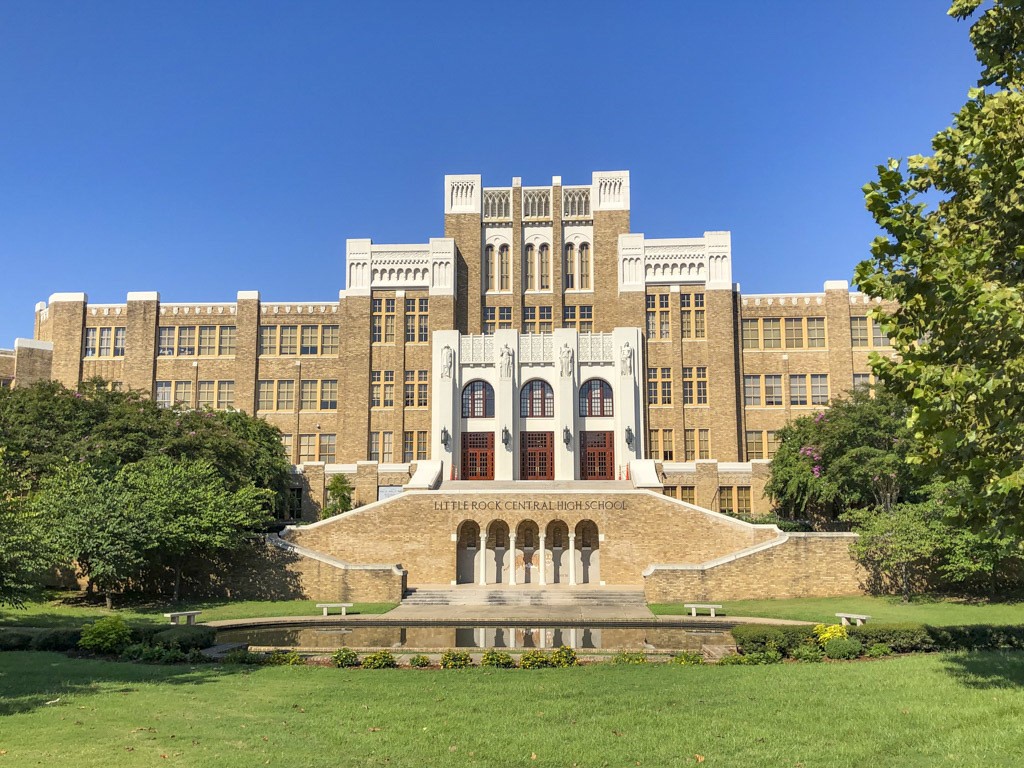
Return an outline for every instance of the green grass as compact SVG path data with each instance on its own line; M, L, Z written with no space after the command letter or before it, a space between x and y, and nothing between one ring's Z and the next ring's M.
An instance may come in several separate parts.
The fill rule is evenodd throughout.
M51 765L98 766L344 766L680 766L697 764L696 754L709 766L778 766L899 765L904 768L1018 765L1024 734L1024 654L917 655L872 662L742 667L615 666L606 664L566 670L339 670L331 668L165 667L71 659L54 653L0 653L0 760L3 766Z
M1007 602L997 603L960 601L949 599L920 598L904 604L898 597L852 596L848 597L771 600L724 601L724 615L787 619L831 623L836 623L836 612L867 614L876 622L918 622L940 626L974 624L1024 624L1024 602ZM689 614L682 604L651 604L650 608L653 613L661 615Z
M288 601L206 601L136 605L109 611L101 604L86 602L80 595L74 594L52 600L29 603L24 609L0 608L0 626L77 627L114 613L122 615L127 621L137 623L167 623L162 613L183 610L203 610L200 621L207 621L263 617L296 616L321 616L321 610L315 607L317 601L294 600ZM384 613L394 608L394 604L380 603L356 603L349 613L375 614Z

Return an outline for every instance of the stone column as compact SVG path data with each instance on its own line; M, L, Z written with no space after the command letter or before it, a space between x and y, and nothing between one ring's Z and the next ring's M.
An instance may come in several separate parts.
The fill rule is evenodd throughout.
M569 586L576 586L575 543L575 533L571 532L568 535L568 549L570 557L569 558Z
M480 538L480 570L478 582L480 586L486 586L487 582L486 577L486 563L487 541L487 532L481 529Z
M510 532L509 537L509 547L508 551L509 563L509 572L508 586L517 586L516 575L516 537L514 532Z
M538 582L540 586L546 586L546 566L545 562L546 558L546 540L545 535L542 531L539 536L539 577Z

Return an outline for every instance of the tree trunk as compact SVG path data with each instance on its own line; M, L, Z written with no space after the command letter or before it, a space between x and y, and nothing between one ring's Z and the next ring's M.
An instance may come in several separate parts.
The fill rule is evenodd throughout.
M105 591L104 595L106 607L109 611L113 609L112 600L112 596L109 591Z

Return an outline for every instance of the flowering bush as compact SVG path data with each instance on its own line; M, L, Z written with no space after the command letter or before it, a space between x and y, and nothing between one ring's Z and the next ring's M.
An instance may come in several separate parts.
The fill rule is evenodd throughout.
M819 624L814 627L814 632L819 644L823 647L830 641L837 638L842 638L844 639L848 637L848 632L846 627L841 625L831 625Z

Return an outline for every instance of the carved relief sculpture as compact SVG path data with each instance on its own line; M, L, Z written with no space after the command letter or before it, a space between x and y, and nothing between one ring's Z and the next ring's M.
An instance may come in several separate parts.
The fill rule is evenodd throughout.
M573 361L574 353L571 347L567 344L563 344L560 352L561 372L561 376L565 378L571 378L573 371Z
M622 376L632 376L633 368L633 351L630 344L627 340L620 349L620 372Z
M441 379L451 379L453 372L453 363L454 357L452 348L446 344L441 352Z
M502 347L500 354L500 376L504 379L512 379L513 359L513 351L507 344Z

